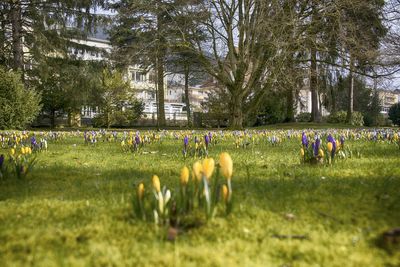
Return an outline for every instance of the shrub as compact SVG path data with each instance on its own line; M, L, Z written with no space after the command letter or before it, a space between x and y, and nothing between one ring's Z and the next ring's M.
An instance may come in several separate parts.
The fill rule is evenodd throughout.
M389 118L392 122L394 124L398 126L400 126L400 103L399 103L392 105L389 110L388 114Z
M4 68L0 68L0 129L21 129L34 120L38 114L41 108L40 102L41 96L33 89L26 89L24 86L18 73L6 71Z
M344 111L339 111L334 113L333 113L328 116L327 122L330 123L346 123L346 121L347 113Z
M311 113L307 112L303 112L303 113L298 114L296 118L296 121L299 122L307 122L311 121Z
M382 114L380 114L374 117L367 113L364 117L364 124L367 126L380 126L380 127L384 126L388 126L388 127L392 126L392 121L386 117Z
M330 123L343 123L341 124L347 123L347 112L342 110L331 114L328 117L327 122ZM363 116L361 112L353 112L352 114L351 125L359 126L363 126L364 124L364 120Z
M353 112L352 115L351 121L351 125L358 126L362 126L364 125L364 121L363 116L361 112Z
M128 107L126 107L124 111L120 110L116 110L108 114L109 117L108 126L107 121L107 113L102 113L97 116L93 119L93 125L96 127L106 127L110 126L117 127L123 127L132 126L135 121L137 121L143 113L144 105L141 101L135 101L132 103L128 103L131 105Z

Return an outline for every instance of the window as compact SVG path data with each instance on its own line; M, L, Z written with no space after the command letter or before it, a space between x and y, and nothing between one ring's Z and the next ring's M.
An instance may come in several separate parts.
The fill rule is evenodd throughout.
M146 73L140 72L136 72L135 80L138 82L144 82L146 79Z
M156 81L156 77L155 77L154 73L150 73L149 76L149 82L154 83Z
M390 103L395 101L394 97L386 97L385 100L386 102L390 102Z

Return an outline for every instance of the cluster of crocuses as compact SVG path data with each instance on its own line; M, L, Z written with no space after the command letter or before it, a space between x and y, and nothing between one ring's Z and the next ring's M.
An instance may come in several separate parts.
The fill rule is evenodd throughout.
M143 147L145 143L139 133L136 133L136 135L129 134L127 137L123 138L121 142L121 146L124 151L137 152Z
M323 149L321 145L321 140L319 136L317 134L315 137L315 141L310 144L307 136L305 132L302 133L301 143L302 141L302 146L300 150L300 153L302 160L303 163L310 163L315 164L324 162L325 154Z
M204 214L205 219L210 219L215 216L219 207L224 207L225 214L229 214L232 210L232 196L233 194L231 181L233 172L233 162L229 154L225 152L220 154L216 172L214 158L206 158L193 164L192 176L188 167L183 167L179 179L179 189L174 191L169 190L166 186L161 187L160 178L156 175L152 176L150 190L146 190L143 182L138 185L133 201L134 211L138 219L154 221L157 224L175 224L179 225L179 221L189 214ZM221 181L221 176L226 179Z
M6 132L0 133L0 137L1 147L5 148L9 148L18 146L22 144L30 142L29 141L29 133L26 131L22 131L24 132Z
M99 136L100 134L98 132L94 131L85 131L83 137L84 135L84 140L85 144L89 144L93 145L97 143L98 141Z
M32 136L30 140L31 144L31 148L33 152L43 151L47 150L48 146L47 140L44 138L40 138L40 139L38 142L36 136Z
M193 158L203 157L207 157L209 152L209 149L211 146L216 144L216 140L212 133L210 132L203 136L203 139L196 136L193 137L194 145L193 147L190 143L190 139L188 135L185 135L183 139L183 146L182 153L185 159L189 156L189 155L195 157Z
M346 158L345 145L345 136L340 136L339 140L335 140L335 138L330 134L328 134L325 147L321 142L321 138L317 133L314 137L314 141L310 143L307 136L303 131L301 140L302 146L300 150L301 159L303 163L310 163L314 164L326 162L330 164L334 161L336 155L339 154L341 158Z
M36 161L36 157L32 153L32 148L29 146L22 146L19 148L11 148L9 154L8 160L7 161L4 155L0 155L0 177L3 178L14 177L21 178L25 178L32 169Z

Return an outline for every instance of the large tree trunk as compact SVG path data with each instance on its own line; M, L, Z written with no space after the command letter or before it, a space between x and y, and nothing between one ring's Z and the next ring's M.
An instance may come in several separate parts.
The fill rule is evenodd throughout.
M330 89L331 97L331 102L332 100L331 107L331 112L334 113L337 111L336 96L336 94L334 86L331 86L331 91Z
M347 122L351 124L353 111L354 101L354 77L353 73L354 69L354 62L352 56L350 56L350 65L349 80L348 95L348 99L347 118Z
M50 120L51 128L55 128L55 111L53 108L50 113L51 113L50 116Z
M5 3L2 3L0 6L2 9L4 13L0 13L1 14L0 18L1 22L0 35L1 33L0 40L0 52L1 50L0 59L0 64L5 65L6 65L6 57L5 53L6 45L6 21L7 17L6 16L6 12L8 12L7 7Z
M21 10L21 6L19 1L14 1L14 3L11 8L11 13L12 35L12 42L13 62L13 66L14 70L23 70L23 58L22 35L22 25Z
M318 87L317 78L317 57L316 55L317 53L315 48L311 48L311 61L310 76L310 80L311 100L311 121L314 122L318 122L320 121L320 117L318 103L318 90L317 85Z
M187 123L188 127L191 127L192 125L191 110L190 106L189 91L189 80L190 68L188 63L185 63L184 69L185 81L184 88L185 86L185 100L187 116Z
M162 42L163 42L162 37L162 16L158 14L157 21L157 33L158 37L157 42L157 53L156 51L157 57L156 59L157 63L157 83L158 83L157 87L158 107L158 116L157 118L159 127L163 127L166 126L165 116L164 93L164 67L165 53L164 49Z
M158 53L157 66L157 88L158 108L158 115L157 119L158 121L158 126L162 127L166 125L165 116L164 92L164 60L163 56L160 56L161 52Z
M243 118L242 101L240 97L233 95L232 97L233 99L231 109L232 110L231 115L230 128L235 129L241 129L243 126Z
M287 107L286 117L285 121L289 122L293 122L294 120L294 95L292 87L287 90L286 101L286 109Z

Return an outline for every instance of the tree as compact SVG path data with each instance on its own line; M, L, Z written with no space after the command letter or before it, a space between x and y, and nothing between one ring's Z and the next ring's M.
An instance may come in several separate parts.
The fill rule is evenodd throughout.
M25 89L20 77L20 74L11 71L7 71L3 68L0 68L0 129L22 129L34 120L38 114L41 108L40 101L40 96L33 88Z
M112 71L108 69L104 69L102 73L100 94L97 103L101 111L101 115L97 120L99 125L109 127L115 124L123 125L139 118L143 110L143 104L135 99L132 93L129 92L130 88L129 82L125 80L123 74L117 70Z
M388 114L390 121L391 119L394 125L400 126L400 103L398 103L393 105L392 105L389 110Z
M197 52L206 71L219 82L220 86L226 88L230 117L230 128L241 128L245 119L259 109L265 95L274 88L279 80L286 75L284 66L288 60L292 60L295 55L291 48L299 39L302 34L295 26L304 11L302 8L293 8L293 1L272 1L238 0L227 1L219 0L213 0L203 5L209 16L200 26L206 35L207 39L191 41L192 49Z
M383 10L385 1L381 0L355 0L351 1L347 0L342 0L337 3L336 8L339 15L337 20L338 26L338 42L342 57L342 62L347 66L350 82L348 88L347 119L350 122L354 108L354 73L359 72L367 73L375 63L378 57L378 52L380 41L386 34L387 30L383 24Z
M2 62L9 68L16 70L20 70L24 77L24 73L43 61L47 56L57 54L66 57L70 47L74 46L78 48L74 42L71 42L71 38L79 36L84 37L86 33L91 31L96 23L102 17L91 12L91 9L104 5L105 1L101 0L78 1L68 0L53 0L45 1L23 0L7 0L1 4L0 16L1 20L0 43L2 47ZM79 49L83 49L81 44Z
M185 29L187 23L192 19L193 12L186 12L185 6L193 9L202 0L150 0L146 1L136 0L120 0L112 4L111 7L118 12L115 25L111 31L111 41L116 46L116 50L114 54L116 61L126 65L137 64L147 69L154 68L156 72L157 103L158 117L157 121L159 126L165 126L164 91L165 87L164 80L167 62L171 53L176 52L176 48L185 46L185 39L190 36Z
M51 127L55 126L56 113L61 114L68 112L70 120L69 119L70 126L77 126L72 118L79 116L83 105L90 105L97 101L93 98L99 90L100 79L104 64L100 62L85 61L72 59L56 58L47 58L44 64L39 65L35 70L34 76L38 78L31 81L41 93L44 115L50 117Z

